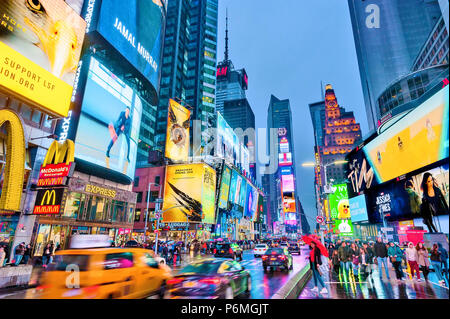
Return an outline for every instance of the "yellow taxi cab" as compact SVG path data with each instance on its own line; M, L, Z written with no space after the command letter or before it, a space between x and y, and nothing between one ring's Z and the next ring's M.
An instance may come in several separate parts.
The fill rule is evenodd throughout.
M53 263L48 266L41 276L38 287L28 294L26 298L53 299L98 299L121 298L131 299L144 298L153 295L162 298L165 292L167 280L173 277L170 268L164 264L158 263L154 251L140 248L90 248L86 249L72 249L55 252Z

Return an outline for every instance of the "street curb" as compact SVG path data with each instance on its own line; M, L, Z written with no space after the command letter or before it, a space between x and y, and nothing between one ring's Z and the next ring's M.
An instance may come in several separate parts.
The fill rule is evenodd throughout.
M270 299L297 299L304 287L312 276L312 274L309 263L305 266L294 276L274 294Z

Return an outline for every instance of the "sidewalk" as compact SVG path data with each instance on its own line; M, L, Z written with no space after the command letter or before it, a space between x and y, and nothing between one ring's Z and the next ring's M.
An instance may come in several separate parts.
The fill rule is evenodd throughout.
M328 290L328 294L322 294L312 291L314 287L314 281L312 278L305 287L298 299L449 299L448 281L446 280L447 287L439 286L436 275L433 271L429 275L428 282L419 282L411 280L409 274L404 270L407 279L401 282L397 281L394 270L390 267L390 280L386 280L383 268L383 279L380 280L377 267L369 278L356 281L352 274L348 279L345 275L339 277L333 274L330 278L323 278Z

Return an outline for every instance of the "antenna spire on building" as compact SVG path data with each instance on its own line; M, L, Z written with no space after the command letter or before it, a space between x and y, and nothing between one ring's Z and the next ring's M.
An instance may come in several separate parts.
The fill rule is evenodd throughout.
M225 53L224 60L227 61L229 60L229 56L228 39L229 41L228 34L228 9L226 9L226 27L225 48Z

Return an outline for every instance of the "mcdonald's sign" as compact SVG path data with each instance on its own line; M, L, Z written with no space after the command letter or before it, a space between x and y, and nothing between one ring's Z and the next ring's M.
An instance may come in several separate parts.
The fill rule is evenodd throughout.
M62 205L65 199L65 188L54 188L52 189L42 189L38 190L36 198L35 206L32 214L59 214Z
M63 144L59 143L55 140L50 146L40 170L37 186L40 187L56 186L65 185L66 177L70 177L73 173L74 169L74 142L67 139Z

